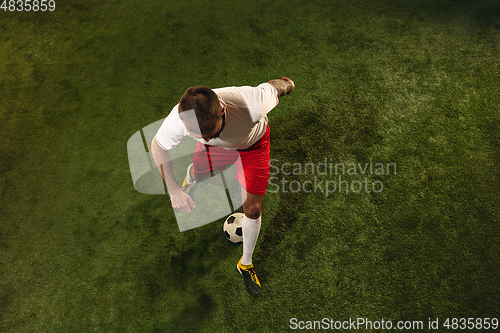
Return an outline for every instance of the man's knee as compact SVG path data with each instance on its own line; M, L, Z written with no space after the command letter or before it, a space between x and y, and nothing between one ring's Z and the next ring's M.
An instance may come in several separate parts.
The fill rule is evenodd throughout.
M260 203L248 204L245 203L243 206L245 215L249 218L252 219L257 219L260 217L262 210L262 206Z
M192 171L190 176L191 176L192 179L198 182L200 182L211 177L211 172L199 173L195 173Z

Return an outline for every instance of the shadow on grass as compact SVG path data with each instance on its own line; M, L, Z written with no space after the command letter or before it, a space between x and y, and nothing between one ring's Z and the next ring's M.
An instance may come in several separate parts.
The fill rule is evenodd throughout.
M329 163L343 162L346 157L354 157L360 161L368 161L368 149L377 142L378 136L376 132L376 115L371 108L369 102L354 91L340 92L334 99L329 100L325 97L318 99L318 106L304 109L298 111L287 119L272 119L271 124L281 124L271 128L272 144L272 158L278 160L276 166L280 167L282 163L299 164L312 163L316 165L323 162L327 159ZM309 194L304 191L292 192L280 193L279 209L272 221L264 221L269 224L257 252L257 257L265 263L272 253L285 237L300 216L302 209L308 198ZM314 175L310 173L298 175L294 179L302 183L313 180ZM261 278L265 282L265 267Z
M168 289L174 288L181 290L188 289L197 280L210 273L223 259L232 255L231 249L237 250L238 246L228 243L223 236L222 230L223 218L198 228L181 233L170 210L170 202L166 196L151 196L151 200L146 200L134 207L128 219L128 231L143 234L141 244L138 249L143 253L134 253L135 257L148 258L141 260L133 259L140 268L140 273L138 277L145 288L149 297L154 298L161 296Z

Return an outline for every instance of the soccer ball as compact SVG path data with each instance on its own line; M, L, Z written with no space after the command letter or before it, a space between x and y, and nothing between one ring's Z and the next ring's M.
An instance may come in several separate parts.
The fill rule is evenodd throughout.
M234 213L229 216L225 221L223 227L223 231L226 239L233 243L238 244L243 242L242 231L242 223L243 213Z

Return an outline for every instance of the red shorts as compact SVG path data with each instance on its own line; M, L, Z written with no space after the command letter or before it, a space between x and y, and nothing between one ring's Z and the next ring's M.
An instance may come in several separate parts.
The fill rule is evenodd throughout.
M270 129L268 125L265 134L254 144L246 150L229 150L214 146L207 145L197 142L193 161L194 173L204 175L214 170L224 171L228 166L235 164L237 168L237 172L235 177L239 182L243 189L249 193L256 195L264 195L268 186L270 171Z

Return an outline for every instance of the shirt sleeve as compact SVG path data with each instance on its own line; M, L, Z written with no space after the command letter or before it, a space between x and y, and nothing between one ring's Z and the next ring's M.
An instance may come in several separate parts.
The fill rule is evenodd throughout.
M181 142L182 138L189 134L186 129L182 121L179 116L178 111L178 106L177 104L163 122L158 131L156 135L156 139L161 148L165 150L170 150L174 148Z
M253 122L256 123L266 116L268 112L272 110L278 103L278 93L275 87L268 83L263 83L255 87L250 86L232 87L213 89L222 99L224 101L237 107L243 107L249 110Z
M259 118L261 119L267 115L267 113L271 111L274 107L278 105L279 102L278 97L278 93L275 87L269 83L263 83L255 88L258 102L259 106Z

